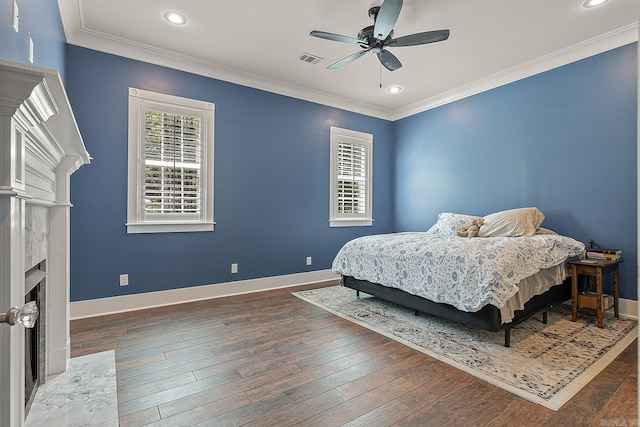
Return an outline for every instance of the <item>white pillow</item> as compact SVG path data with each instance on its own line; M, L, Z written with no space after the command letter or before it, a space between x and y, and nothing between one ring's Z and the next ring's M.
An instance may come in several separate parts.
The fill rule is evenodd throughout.
M541 211L534 207L520 208L493 213L484 217L484 222L479 230L478 237L514 237L534 235L538 227L542 224L544 217Z
M481 218L481 217L462 214L443 212L438 215L437 222L426 232L432 234L437 234L451 236L455 236L456 232L472 225L472 220Z

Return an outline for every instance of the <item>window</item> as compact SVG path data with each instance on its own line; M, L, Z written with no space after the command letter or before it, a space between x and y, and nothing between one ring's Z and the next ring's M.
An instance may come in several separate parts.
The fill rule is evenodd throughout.
M330 141L331 151L330 227L347 226L372 226L372 145L373 135L335 127L331 127Z
M213 197L214 107L211 103L130 88L129 93L129 136L127 233L183 232L188 231L213 231Z

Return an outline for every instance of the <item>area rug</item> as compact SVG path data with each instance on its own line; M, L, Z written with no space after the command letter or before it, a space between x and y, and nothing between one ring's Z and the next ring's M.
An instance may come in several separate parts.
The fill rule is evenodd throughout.
M484 331L425 314L416 317L413 311L362 293L357 297L354 290L340 286L335 286L293 293L297 297L348 320L402 343L509 392L556 411L620 354L638 335L636 320L615 317L605 314L605 328L597 328L595 316L587 314L580 314L577 322L571 322L570 307L558 306L548 313L548 324L542 324L541 316L534 316L511 330L511 348L504 347L504 333Z

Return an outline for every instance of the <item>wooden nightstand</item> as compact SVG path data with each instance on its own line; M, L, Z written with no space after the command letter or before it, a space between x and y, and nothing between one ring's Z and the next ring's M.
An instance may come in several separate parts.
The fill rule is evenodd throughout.
M613 306L615 317L619 317L619 285L618 266L623 260L612 261L589 259L571 259L566 262L571 266L572 284L572 321L576 322L578 306L591 308L596 311L598 327L603 328L603 312ZM589 277L590 287L591 289L592 281L595 277L595 293L578 293L578 275L584 275ZM613 273L613 298L609 295L602 293L602 279L603 275L609 273Z

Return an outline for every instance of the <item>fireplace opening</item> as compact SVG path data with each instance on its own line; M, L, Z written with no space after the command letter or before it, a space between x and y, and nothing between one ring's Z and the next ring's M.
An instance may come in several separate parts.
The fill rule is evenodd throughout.
M34 327L25 329L25 415L27 414L35 396L39 385L44 383L45 367L45 355L46 283L46 261L43 261L38 264L26 272L25 281L25 303L35 301L40 311L40 315Z

